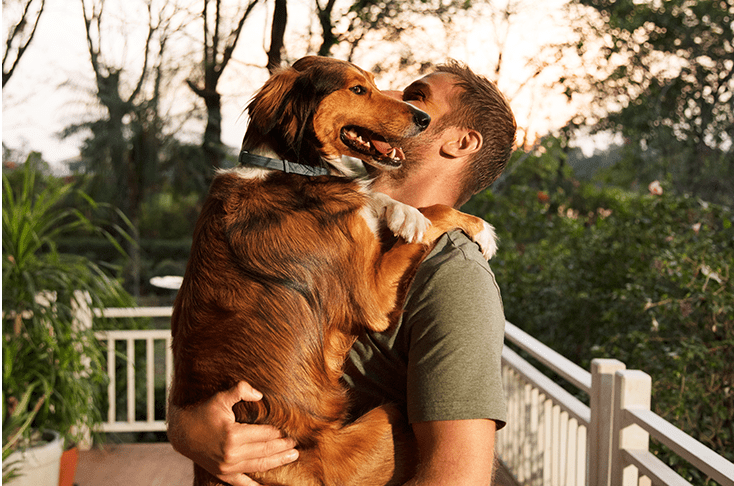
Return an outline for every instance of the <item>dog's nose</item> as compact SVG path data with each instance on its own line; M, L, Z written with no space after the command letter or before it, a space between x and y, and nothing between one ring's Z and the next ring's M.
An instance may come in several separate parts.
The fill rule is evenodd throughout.
M414 122L421 130L425 130L429 125L431 118L428 114L420 110L415 109L413 114Z

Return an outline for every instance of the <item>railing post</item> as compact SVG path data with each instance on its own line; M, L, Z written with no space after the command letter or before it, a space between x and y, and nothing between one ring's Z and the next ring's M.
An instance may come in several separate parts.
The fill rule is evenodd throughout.
M637 467L630 465L625 466L625 461L623 457L623 450L649 450L649 433L635 424L629 424L625 416L625 411L630 408L643 408L649 410L651 401L651 379L649 375L639 370L620 370L615 373L615 391L613 424L612 486L638 486L638 472Z
M87 291L75 290L71 304L73 315L73 321L74 329L80 331L93 329L93 312L90 306L92 300L89 292Z
M92 300L88 291L75 290L71 304L73 316L72 326L77 331L91 330L93 326L93 313L90 305ZM92 446L91 430L85 425L79 427L79 431L83 434L83 438L77 446L80 450L89 450ZM91 358L83 355L82 359L84 367L89 370L91 366ZM88 377L84 376L79 379L84 379Z
M615 359L593 359L591 365L590 418L590 425L588 433L589 440L588 444L589 456L589 478L588 485L593 486L610 486L611 482L612 441L613 421L615 372L626 368L625 364Z

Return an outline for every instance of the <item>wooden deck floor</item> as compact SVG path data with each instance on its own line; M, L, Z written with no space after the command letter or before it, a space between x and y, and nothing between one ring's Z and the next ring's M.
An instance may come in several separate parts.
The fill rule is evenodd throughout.
M103 449L95 449L80 452L79 462L74 483L78 486L191 486L193 481L193 466L189 460L175 452L168 442L154 444L133 444L105 445ZM495 476L495 486L512 486L516 484L501 467Z
M103 449L95 449L80 452L79 461L74 483L80 486L190 486L193 482L193 467L191 461L174 451L169 443L156 443L154 444L106 444Z

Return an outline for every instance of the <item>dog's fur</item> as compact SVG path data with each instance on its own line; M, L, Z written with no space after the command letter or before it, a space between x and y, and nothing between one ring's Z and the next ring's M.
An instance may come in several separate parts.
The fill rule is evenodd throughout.
M348 396L340 380L343 362L360 329L387 330L410 277L432 243L447 230L459 227L473 237L483 239L486 252L494 253L494 233L482 220L439 205L422 210L431 225L414 209L367 190L367 184L348 177L340 155L359 157L371 165L398 166L403 152L393 147L403 138L416 135L428 125L427 114L377 91L371 75L347 62L309 56L271 77L248 106L250 121L242 147L250 152L328 168L333 175L309 177L248 166L220 172L214 179L196 227L189 264L175 304L172 323L175 370L170 402L177 407L192 406L244 380L265 395L260 402L239 402L234 409L238 422L271 424L296 441L301 454L297 462L250 477L265 485L370 485L401 484L413 474L415 450L399 453L405 444L397 423L401 414L392 406L379 407L347 426ZM391 230L417 243L402 241L384 249L377 234L386 212ZM195 485L222 484L202 468L195 466Z

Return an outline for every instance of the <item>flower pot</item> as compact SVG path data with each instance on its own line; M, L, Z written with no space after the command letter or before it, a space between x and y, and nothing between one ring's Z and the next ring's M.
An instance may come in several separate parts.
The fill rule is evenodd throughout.
M4 463L9 464L16 463L16 471L18 475L8 483L13 486L58 486L59 480L60 459L63 451L62 440L57 432L45 431L42 436L45 442L11 454Z
M79 457L79 450L77 447L73 447L64 451L61 457L60 465L59 486L73 486Z

